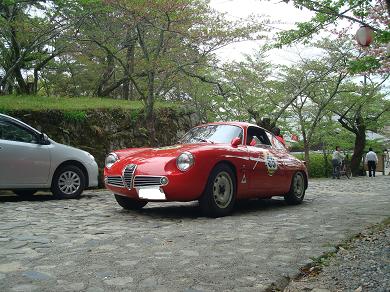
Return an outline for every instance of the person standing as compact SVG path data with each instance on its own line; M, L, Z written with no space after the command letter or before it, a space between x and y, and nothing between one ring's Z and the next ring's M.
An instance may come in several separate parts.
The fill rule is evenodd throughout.
M273 133L278 141L282 143L284 147L286 147L286 143L282 135L281 136L281 132L280 128L276 127L275 126L272 130Z
M376 166L378 162L378 158L376 154L370 146L369 151L366 155L366 161L368 168L369 173L369 177L375 177Z
M335 150L332 155L333 177L332 175L332 177L333 179L338 178L336 179L340 179L340 169L344 156L340 151L340 146L336 146Z

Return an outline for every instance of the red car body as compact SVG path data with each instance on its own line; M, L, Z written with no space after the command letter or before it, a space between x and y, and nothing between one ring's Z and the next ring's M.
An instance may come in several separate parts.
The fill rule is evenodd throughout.
M233 174L232 183L234 187L234 200L257 197L266 198L277 195L287 195L291 189L294 175L299 172L304 181L304 191L307 187L307 172L305 163L291 155L271 133L255 125L241 122L222 122L203 125L194 128L191 132L201 131L212 138L212 134L207 134L213 131L220 136L215 139L223 139L223 130L227 131L228 140L223 143L216 141L193 141L194 135L189 139L190 143L180 144L159 148L137 148L118 150L113 152L117 159L110 167L105 166L104 175L106 188L118 196L123 196L132 200L153 201L191 201L198 200L204 195L211 174L217 165L223 165L231 169ZM193 163L186 172L179 169L177 159L183 152L192 154ZM161 195L156 197L147 195L148 189L155 191L157 187ZM239 134L231 140L229 135ZM131 164L130 171L125 170Z

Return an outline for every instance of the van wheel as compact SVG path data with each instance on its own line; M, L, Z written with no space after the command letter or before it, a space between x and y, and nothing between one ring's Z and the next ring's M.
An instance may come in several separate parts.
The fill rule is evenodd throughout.
M83 191L85 187L85 178L83 172L77 167L72 165L62 166L59 170L57 170L53 177L52 183L51 190L54 196L59 199L71 199L80 197L80 196Z
M225 216L231 213L235 203L236 193L236 179L233 171L228 165L224 164L218 164L212 171L209 177L205 191L201 198L199 199L199 203L202 210L206 216L214 217L218 217Z

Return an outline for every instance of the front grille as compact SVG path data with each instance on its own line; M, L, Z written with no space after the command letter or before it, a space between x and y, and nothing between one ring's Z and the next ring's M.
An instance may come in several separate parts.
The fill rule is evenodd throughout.
M126 166L123 172L123 180L125 185L127 189L131 190L133 186L133 179L134 173L136 169L137 166L134 164L130 164Z
M162 176L135 176L134 181L134 187L139 188L139 187L156 186L162 186L167 184L168 182L167 178Z
M107 184L115 186L122 187L124 186L123 181L121 176L108 176L107 179Z

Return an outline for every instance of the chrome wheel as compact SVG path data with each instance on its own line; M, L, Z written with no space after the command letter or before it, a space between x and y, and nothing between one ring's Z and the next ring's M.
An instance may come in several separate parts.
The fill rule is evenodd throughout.
M230 176L227 172L220 172L215 178L213 185L213 194L214 200L216 204L219 208L226 208L230 203L233 197L233 184L232 180Z
M303 175L299 172L294 176L293 181L293 191L295 196L300 199L301 198L302 198L305 192L305 185Z
M293 205L301 204L303 201L305 194L305 193L307 186L306 182L307 184L306 178L303 172L299 171L293 175L289 192L284 196L285 199L288 204Z
M77 192L79 189L81 185L81 179L79 175L75 172L71 171L66 171L60 174L58 181L58 187L61 191L62 192L67 195L71 195Z

